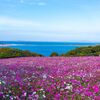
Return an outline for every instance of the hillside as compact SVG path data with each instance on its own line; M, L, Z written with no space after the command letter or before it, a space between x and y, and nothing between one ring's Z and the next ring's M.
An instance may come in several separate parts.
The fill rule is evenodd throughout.
M35 53L25 50L21 50L12 48L0 48L0 58L8 58L21 57L27 57L34 56L32 57L41 56L43 55Z
M77 48L68 52L61 55L62 56L99 56L100 54L100 45L96 46L92 46L84 47Z

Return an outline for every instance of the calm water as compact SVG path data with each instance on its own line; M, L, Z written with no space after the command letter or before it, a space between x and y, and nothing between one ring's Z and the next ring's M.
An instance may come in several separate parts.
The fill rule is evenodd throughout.
M18 42L12 41L7 42L9 41L0 41L0 44L7 44L5 47L17 48L23 50L27 50L41 54L45 55L43 56L48 56L53 52L58 52L56 53L61 54L67 52L71 50L79 47L84 46L96 45L98 43L74 43L60 42L28 42L16 41ZM0 47L4 47L5 46L0 46Z

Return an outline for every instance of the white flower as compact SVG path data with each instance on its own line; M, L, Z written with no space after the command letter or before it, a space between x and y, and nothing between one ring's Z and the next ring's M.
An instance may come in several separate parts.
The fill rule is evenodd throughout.
M43 93L43 97L46 98L46 97Z
M46 79L47 77L46 73L45 75L44 73L43 78Z
M67 84L67 87L66 85L65 89L72 90L72 88L73 88L71 84Z
M33 95L37 93L35 92L33 92Z
M2 84L0 80L0 86Z
M25 92L24 95L25 96L28 94Z

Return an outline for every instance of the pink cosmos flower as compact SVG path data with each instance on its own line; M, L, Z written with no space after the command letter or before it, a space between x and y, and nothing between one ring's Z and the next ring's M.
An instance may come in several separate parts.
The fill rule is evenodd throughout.
M97 85L95 85L91 88L93 88L94 92L97 92L95 93L99 92L99 86Z

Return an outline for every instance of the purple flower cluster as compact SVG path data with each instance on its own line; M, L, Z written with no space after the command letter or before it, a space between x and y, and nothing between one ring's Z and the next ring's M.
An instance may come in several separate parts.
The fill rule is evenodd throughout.
M100 100L100 57L34 57L26 57L22 58L14 58L4 59L0 59L0 100Z

